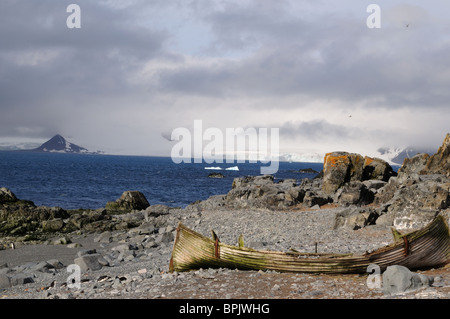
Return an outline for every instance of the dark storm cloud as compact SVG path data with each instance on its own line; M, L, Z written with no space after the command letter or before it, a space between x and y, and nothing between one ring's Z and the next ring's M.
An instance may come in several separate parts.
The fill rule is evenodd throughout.
M236 95L252 97L302 94L312 98L337 99L351 103L368 100L374 100L375 105L393 108L406 106L419 107L443 106L450 97L450 93L446 89L450 84L450 78L447 71L450 67L450 42L442 40L448 26L441 23L433 23L428 20L405 28L400 18L389 24L387 18L386 27L376 30L368 29L364 21L368 14L357 16L342 16L325 13L313 20L301 14L293 15L288 4L276 6L274 2L264 2L265 6L256 1L245 5L230 5L224 9L212 12L204 18L210 23L215 36L211 49L215 52L232 52L249 49L249 53L238 59L225 59L215 67L198 65L166 71L160 75L161 90L177 91L183 94L199 94L207 96L226 95ZM363 14L366 7L360 6Z
M285 123L279 126L279 131L281 136L290 138L294 139L300 137L312 141L320 141L326 138L331 140L340 138L347 139L345 138L355 137L359 134L361 134L361 130L340 125L330 123L325 120L314 120L316 121L304 122L296 124L289 122Z
M211 50L226 51L241 50L249 48L253 49L266 44L271 43L277 46L288 41L292 41L305 32L307 25L301 16L297 15L291 15L289 3L285 1L254 1L250 2L224 3L223 7L212 11L205 16L205 20L209 23L216 36L215 40L211 43Z
M140 27L133 23L133 16L140 8L130 8L122 10L114 10L104 5L99 1L89 1L85 0L77 1L81 9L81 29L68 29L66 23L66 19L71 13L66 13L66 7L74 1L58 1L50 0L30 1L21 0L17 1L2 1L0 5L2 18L2 27L0 31L3 40L2 45L2 50L50 48L61 48L59 47L78 49L102 50L117 49L135 56L147 56L160 47L161 43L161 34Z
M124 96L136 92L137 88L128 82L130 75L141 68L143 63L159 54L166 38L165 31L151 30L133 24L132 13L140 8L130 8L119 10L113 10L96 1L77 1L81 8L81 29L68 29L65 22L69 14L65 11L71 1L1 1L0 6L0 93L1 98L0 109L3 115L0 120L0 134L13 134L48 135L49 131L59 131L71 110L87 108L86 116L106 115L110 109L122 106L111 104L107 107L92 105L97 98L104 97ZM20 128L29 126L29 130Z

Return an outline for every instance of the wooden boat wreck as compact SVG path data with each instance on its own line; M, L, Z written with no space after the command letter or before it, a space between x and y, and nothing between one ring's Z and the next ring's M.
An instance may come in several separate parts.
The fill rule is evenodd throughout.
M331 254L269 251L256 250L244 247L242 238L239 239L239 246L228 245L221 242L212 230L213 238L208 238L194 231L179 223L170 261L170 271L187 271L202 268L226 268L246 270L273 270L283 272L328 273L332 274L345 273L367 273L369 265L376 264L382 271L389 265L402 265L412 270L443 266L450 262L450 238L448 225L443 217L439 215L432 222L422 229L404 235L393 229L394 240L392 244L378 249L372 252L359 255L347 254Z

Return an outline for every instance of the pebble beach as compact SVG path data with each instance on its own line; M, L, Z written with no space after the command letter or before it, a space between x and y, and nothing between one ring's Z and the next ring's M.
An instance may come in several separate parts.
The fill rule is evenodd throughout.
M281 273L273 271L247 271L232 269L202 269L185 272L168 272L175 229L179 222L208 237L213 229L222 242L235 245L240 234L244 235L245 246L263 250L314 252L317 243L317 251L322 253L363 253L392 243L390 228L374 226L357 230L333 229L334 217L342 208L333 208L275 211L265 209L243 210L215 210L198 212L180 209L171 210L170 214L159 216L146 221L143 212L132 212L129 217L143 221L141 226L127 230L107 232L99 234L75 234L65 235L71 244L58 244L59 237L40 244L17 244L15 249L0 250L0 273L23 282L0 290L0 298L5 299L208 299L412 299L420 298L431 299L450 298L449 267L425 270L420 272L437 278L432 286L414 291L395 295L385 295L380 288L369 288L367 282L369 274L334 275L291 273ZM86 254L100 254L103 261L101 268L96 270L88 269L81 272L79 286L71 285L69 267L77 258Z

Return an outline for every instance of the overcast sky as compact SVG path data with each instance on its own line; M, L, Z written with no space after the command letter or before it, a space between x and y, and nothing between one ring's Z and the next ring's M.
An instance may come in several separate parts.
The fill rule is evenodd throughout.
M153 155L169 156L174 143L165 139L177 127L192 128L194 120L203 120L203 128L267 127L280 129L280 152L300 153L344 150L372 156L382 146L412 146L437 148L450 130L450 2L446 0L420 1L308 0L300 1L278 0L245 0L225 1L203 0L106 0L102 1L82 0L0 0L0 141L44 141L58 133L91 150L99 149L116 154ZM68 29L66 8L73 2L81 7L81 29ZM381 29L367 28L367 5L377 3L381 9Z

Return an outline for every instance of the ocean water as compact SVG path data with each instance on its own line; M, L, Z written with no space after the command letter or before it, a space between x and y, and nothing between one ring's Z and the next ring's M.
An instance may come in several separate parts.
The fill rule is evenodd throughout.
M20 199L32 200L38 206L57 206L67 209L89 208L93 209L104 207L108 201L114 201L126 190L137 190L143 193L151 205L162 204L174 207L184 207L197 200L203 200L213 195L225 194L231 189L233 178L250 175L260 175L261 163L190 163L175 164L170 158L156 157L100 155L86 155L51 153L9 152L0 151L0 187L7 187ZM316 175L294 172L300 169L309 168L319 171L323 168L323 163L296 163L280 162L278 173L274 174L275 179L295 178L299 182L304 178L312 178ZM221 172L225 177L220 179L207 177L212 172Z

